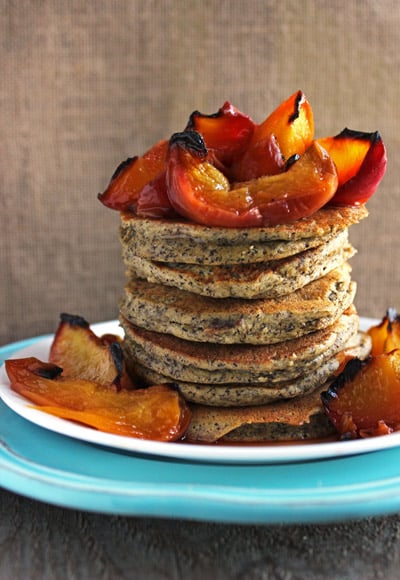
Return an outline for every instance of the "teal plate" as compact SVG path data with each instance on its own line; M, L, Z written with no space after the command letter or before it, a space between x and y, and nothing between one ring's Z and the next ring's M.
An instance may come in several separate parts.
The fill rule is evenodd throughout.
M6 489L40 501L64 507L111 514L259 524L327 522L395 513L400 510L400 447L336 458L332 457L299 462L256 464L222 464L155 456L102 446L62 435L28 421L0 401L0 485ZM20 350L35 344L36 338L0 348L1 362Z

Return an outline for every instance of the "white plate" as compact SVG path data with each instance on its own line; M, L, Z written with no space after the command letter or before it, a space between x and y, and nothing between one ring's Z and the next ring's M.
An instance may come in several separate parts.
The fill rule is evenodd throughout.
M76 439L129 452L169 458L216 463L281 463L311 461L324 458L341 457L386 449L400 445L400 432L385 436L351 441L291 445L223 446L167 443L148 441L105 433L52 416L33 408L30 402L11 390L4 366L0 367L0 397L13 411L27 420L48 430ZM14 353L11 358L19 358L34 356L46 362L53 336L41 337L27 347ZM107 333L122 333L117 321L92 325L93 330L99 335ZM365 329L378 322L376 320L363 318L360 326Z

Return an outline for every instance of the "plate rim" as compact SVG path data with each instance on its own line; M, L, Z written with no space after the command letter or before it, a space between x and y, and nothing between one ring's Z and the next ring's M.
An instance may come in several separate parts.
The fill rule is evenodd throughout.
M53 467L32 461L32 456L21 456L20 451L10 449L9 454L0 436L0 486L8 490L45 503L86 511L116 515L154 517L247 524L287 524L324 523L392 514L400 511L400 470L384 475L377 465L367 455L344 458L332 461L317 461L301 465L308 482L300 489L294 485L282 490L272 486L269 482L271 471L285 479L285 465L254 465L257 471L246 477L246 484L236 482L234 475L240 472L248 474L250 466L240 465L226 466L216 471L213 465L200 466L196 463L197 468L214 469L212 482L182 482L178 479L168 483L159 484L159 468L170 468L170 462L161 462L158 458L146 460L146 465L154 464L153 479L142 481L83 475L58 466ZM324 481L324 469L331 473L353 466L353 460L361 462L373 475L372 480L362 479L358 482L340 486L315 483L315 473ZM400 462L400 449L372 454L380 459L380 466L398 466ZM40 428L41 442L54 443L55 433ZM122 460L125 467L127 462L136 469L140 468L142 458L124 456ZM0 406L9 414L11 421L23 420L0 401ZM178 468L190 474L194 464L178 463ZM74 451L84 448L83 442L70 440ZM298 466L291 464L292 473ZM102 449L96 461L101 461ZM69 439L62 437L62 442Z

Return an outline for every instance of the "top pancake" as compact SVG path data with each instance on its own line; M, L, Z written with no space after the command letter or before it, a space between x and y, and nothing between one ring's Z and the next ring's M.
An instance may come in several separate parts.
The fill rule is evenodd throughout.
M278 225L273 227L229 228L209 227L181 220L169 220L142 218L121 213L120 237L125 262L129 262L130 256L139 256L147 259L170 263L177 262L184 264L220 264L251 263L282 258L296 254L330 240L339 232L360 221L369 214L364 206L356 207L325 207L309 217L287 224Z

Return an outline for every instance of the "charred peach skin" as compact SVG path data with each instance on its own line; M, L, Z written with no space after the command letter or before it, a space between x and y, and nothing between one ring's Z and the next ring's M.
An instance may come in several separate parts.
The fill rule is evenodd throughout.
M166 168L165 161L168 144L167 139L159 142L146 152L143 156L130 158L120 164L114 173L106 190L98 195L99 200L108 208L120 211L125 211L134 210L139 193L147 183L157 177Z
M237 160L247 147L252 137L255 125L249 116L242 113L230 103L227 101L215 114L207 115L195 111L191 114L187 125L184 131L193 130L201 134L209 152L212 152L220 163L227 167L229 167Z
M363 362L355 358L349 362L343 372L321 396L327 415L340 434L353 438L361 436L384 434L400 428L400 350L397 349L389 353L385 353L372 357Z
M133 384L126 371L123 354L120 343L120 339L116 336L103 339L95 334L91 329L87 321L79 316L64 313L60 315L61 320L50 348L49 361L63 369L64 376L94 381L101 384L109 386L114 385L117 389L124 388L132 388Z
M318 139L318 143L327 150L337 167L339 183L338 189L331 203L338 205L358 205L364 203L373 195L384 175L386 168L387 160L385 147L379 132L370 133L355 131L345 128L338 136Z
M232 188L224 175L207 161L207 150L201 135L193 131L176 134L171 138L167 158L167 180L168 194L172 205L178 213L196 222L211 226L234 227L269 226L292 221L310 215L327 203L335 193L337 186L337 176L335 167L330 157L317 143L313 143L305 153L285 172L278 175L266 176L246 182L237 184Z
M9 377L12 389L35 404L41 410L62 418L75 421L105 432L132 437L160 441L174 441L183 436L189 423L191 414L184 401L177 391L167 386L156 386L145 389L115 391L106 386L85 379L63 377L61 368L51 363L44 363L33 357L21 359L13 359L6 361L6 370Z
M247 151L234 169L234 176L236 180L243 181L266 175L278 173L284 169L286 161L294 155L302 155L311 144L314 136L314 124L312 108L302 91L297 91L275 109L255 130Z

